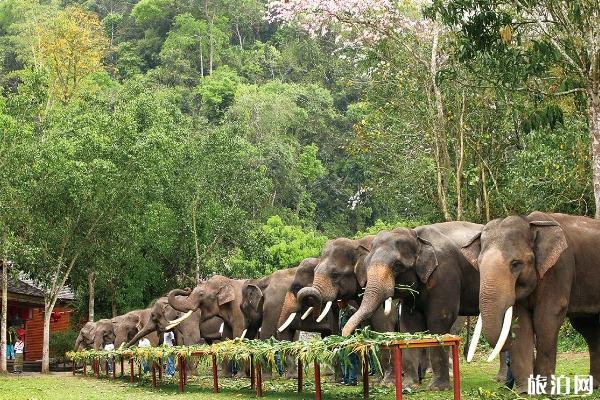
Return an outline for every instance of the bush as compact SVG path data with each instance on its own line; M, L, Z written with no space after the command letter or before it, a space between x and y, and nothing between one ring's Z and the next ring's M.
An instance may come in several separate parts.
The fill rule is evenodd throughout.
M78 332L71 329L64 331L52 332L50 335L50 357L54 359L57 363L60 362L65 363L65 353L72 350L78 335Z

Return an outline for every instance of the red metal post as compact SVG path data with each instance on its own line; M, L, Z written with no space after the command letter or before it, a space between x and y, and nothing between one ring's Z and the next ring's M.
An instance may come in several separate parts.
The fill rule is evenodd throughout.
M394 348L394 368L395 378L396 396L396 400L402 400L403 396L402 389L402 360L401 349L399 345L395 345Z
M188 360L184 358L183 360L184 368L184 385L187 384L188 372Z
M179 385L179 392L184 392L184 370L185 368L183 358L181 355L178 355L178 365Z
M298 393L302 393L303 389L303 364L301 360L302 359L298 359L297 366L298 375L297 390Z
M256 396L259 397L263 397L263 393L262 374L262 367L259 361L257 361L255 366L256 384Z
M213 384L213 393L219 393L218 374L217 363L217 359L215 354L211 354L212 364Z
M156 362L154 361L153 360L151 369L152 375L152 387L155 388L156 386Z
M100 377L100 361L98 360L96 360L96 378L99 379Z
M130 382L133 383L134 383L135 378L134 367L134 361L133 357L130 357L129 361L130 365Z
M120 360L121 370L121 377L125 376L124 375L124 358L122 355Z
M105 370L107 377L109 377L108 364L108 359L106 359L105 362Z
M112 379L115 379L116 375L116 361L114 355L112 358Z
M256 377L255 376L256 372L255 368L253 355L251 353L250 358L250 375L251 385L251 389L255 389L255 381Z
M460 400L461 396L460 384L459 355L459 342L457 341L452 347L453 371L453 378L454 396L454 400Z
M321 394L322 396L321 389L320 366L319 362L315 360L314 362L314 366L315 386L315 399L317 400L321 400Z
M364 355L363 360L362 370L363 390L363 399L368 399L369 397L369 359L368 352Z

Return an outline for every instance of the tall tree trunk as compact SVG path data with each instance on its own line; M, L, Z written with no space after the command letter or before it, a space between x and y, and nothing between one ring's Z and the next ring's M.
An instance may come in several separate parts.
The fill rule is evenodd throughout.
M193 199L191 211L192 223L192 231L194 238L194 244L196 260L195 261L195 281L197 285L200 281L200 256L199 243L197 231L197 206L198 198Z
M600 219L600 82L591 81L587 90L588 104L588 116L589 132L592 144L593 176L593 184L595 204L595 217Z
M466 106L465 94L463 91L462 96L461 110L459 122L459 138L458 161L456 169L456 176L455 180L456 184L456 196L457 200L456 211L456 219L460 221L463 219L463 210L462 187L462 180L464 164L464 118Z
M93 323L94 319L94 307L95 285L95 274L93 271L89 271L87 279L88 279L88 321Z
M480 163L481 176L482 186L483 200L485 212L485 222L487 223L491 218L489 198L489 192L487 186L485 167L484 163L481 160Z
M8 294L7 289L8 273L9 263L6 256L4 256L2 262L2 311L0 331L0 373L7 373L7 361L6 357L7 339L7 300Z
M116 317L118 316L117 311L118 313L117 307L116 296L114 293L112 297L111 310L111 314L112 318Z
M41 374L47 374L50 372L49 367L49 338L50 334L51 314L53 310L56 299L49 298L51 299L46 299L44 318L43 331L42 361Z
M434 130L437 183L438 195L444 218L448 221L452 220L452 216L449 210L447 194L448 190L448 174L450 166L447 138L445 131L444 111L442 94L437 82L438 63L439 26L434 23L431 55L430 76L435 106Z

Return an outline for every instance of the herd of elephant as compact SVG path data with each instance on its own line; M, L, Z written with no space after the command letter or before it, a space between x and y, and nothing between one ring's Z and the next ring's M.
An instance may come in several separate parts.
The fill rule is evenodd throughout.
M85 346L98 349L105 343L132 345L147 334L155 346L162 331L173 330L179 345L195 344L202 337L209 341L238 337L293 340L297 331L349 335L358 327L369 325L375 331L427 332L434 334L449 333L462 316L479 316L467 358L472 358L481 331L494 348L487 361L493 360L502 350L510 350L512 371L517 392L527 392L527 380L530 375L551 376L555 371L559 330L566 316L588 344L590 357L590 374L596 388L600 379L600 221L585 217L552 213L534 212L526 216L513 216L494 220L484 225L467 222L449 222L384 231L358 239L339 238L327 241L319 257L305 259L297 267L278 271L259 279L236 279L215 275L201 282L193 289L174 289L148 309L136 311L111 319L88 323L82 328L75 347ZM442 346L425 352L420 349L403 350L404 385L416 385L419 381L419 373L428 357L433 374L429 390L449 389L448 356ZM336 300L345 299L355 303L358 309L342 329L338 325L339 310ZM394 381L388 354L382 352L381 362L385 381ZM500 361L501 373L505 364Z

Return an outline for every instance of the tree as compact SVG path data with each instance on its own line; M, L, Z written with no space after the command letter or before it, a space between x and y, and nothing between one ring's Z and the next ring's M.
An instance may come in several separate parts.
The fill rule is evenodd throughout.
M373 57L384 58L386 54L386 44L390 42L414 55L411 64L416 64L413 69L420 69L428 72L427 79L422 83L430 94L427 106L433 123L430 127L435 166L437 197L444 218L449 221L457 216L451 213L448 196L451 168L448 150L449 142L446 132L446 117L442 91L439 86L438 75L445 61L439 51L441 31L438 24L429 22L419 15L418 2L408 2L404 3L375 0L366 1L356 0L342 2L321 0L307 1L296 0L290 1L274 1L269 2L268 13L270 20L296 24L313 36L322 36L333 34L340 48L353 50L357 53L356 60L367 59ZM423 49L428 49L424 55ZM463 217L459 211L458 216Z
M68 102L77 91L83 78L94 72L102 70L102 59L106 53L107 41L100 21L96 15L87 12L77 7L70 7L58 13L55 17L40 22L35 28L35 37L31 38L33 51L49 74L49 100L56 99L64 103Z
M588 127L591 144L594 195L596 208L596 217L600 218L600 32L597 28L600 24L600 9L595 1L579 0L566 2L555 0L526 1L522 0L507 1L499 3L482 1L469 1L458 0L446 2L435 1L432 9L441 16L442 21L458 30L464 38L463 56L477 52L483 52L491 55L496 60L518 59L522 61L519 69L525 69L524 81L515 83L525 83L532 91L542 95L557 96L571 95L577 92L582 92L586 94ZM533 69L528 65L526 56L541 52L546 56L546 61L552 63L559 71L554 83L547 92L540 93L539 81L535 79L536 73L546 73L545 69Z

